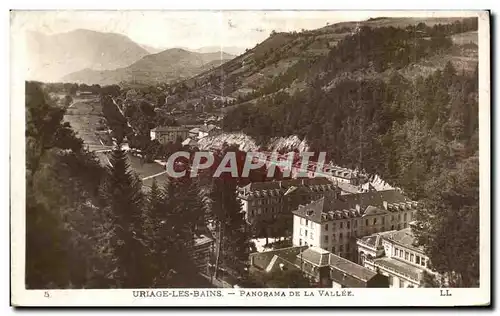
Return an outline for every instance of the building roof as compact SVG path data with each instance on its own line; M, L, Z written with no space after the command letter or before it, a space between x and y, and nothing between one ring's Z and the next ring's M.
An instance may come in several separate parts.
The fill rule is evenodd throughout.
M414 280L419 280L421 274L423 270L415 266L397 259L398 258L380 257L382 258L377 258L373 260L375 266L401 274Z
M190 128L189 133L196 133L197 134L199 132L200 128L198 127L196 127L191 129Z
M155 128L154 128L150 131L155 132L164 132L181 131L188 131L188 128L184 126L160 126Z
M393 230L391 231L381 232L366 236L359 238L358 241L359 242L370 247L375 249L379 249L383 247L382 242L383 237L393 233L397 231Z
M363 282L367 282L377 274L377 273L369 269L355 263L349 260L343 258L332 253L330 253L329 260L329 264L332 269L344 274L355 278Z
M299 254L302 249L306 249L308 246L300 246L296 247L290 247L274 250L262 252L251 253L249 257L253 264L253 265L262 270L266 270L275 255L277 255L285 259L288 258L295 258L296 255Z
M201 132L205 132L207 133L215 129L217 129L217 126L212 124L207 124L209 125L204 125L199 128L200 133Z
M389 234L386 234L383 236L385 240L391 241L403 246L409 248L420 251L421 252L423 251L423 247L416 244L416 238L412 231L411 227L410 227L397 231L393 231Z
M295 191L310 192L327 192L336 190L335 185L329 180L325 178L309 178L307 179L298 179L278 181L253 182L243 187L239 188L240 193L240 197L247 198L257 198L269 196L280 196L286 194L290 194Z
M338 219L377 215L408 209L409 210L418 206L417 202L412 201L396 190L387 190L383 191L366 192L354 194L335 196L327 194L323 197L306 205L301 205L297 210L293 211L293 214L313 221L319 223Z
M298 253L299 260L301 259L305 261L307 261L315 265L316 266L320 267L329 265L329 258L330 252L321 248L315 247L311 247L306 249L299 254Z
M330 277L336 282L348 287L366 287L367 282L377 275L377 273L369 269L348 260L340 257L326 250L316 247L301 246L299 247L292 247L259 253L254 253L250 255L251 261L254 266L266 272L272 272L281 269L280 265L289 269L299 269L307 274L315 276L319 273L319 268L327 268L330 272Z

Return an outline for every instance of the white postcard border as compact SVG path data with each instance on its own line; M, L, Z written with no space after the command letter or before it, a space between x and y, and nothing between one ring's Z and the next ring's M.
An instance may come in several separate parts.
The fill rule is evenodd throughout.
M24 85L24 50L21 31L11 24L11 112L11 170L11 286L12 304L18 306L229 306L411 306L475 306L486 305L491 302L491 220L490 132L490 59L489 16L487 11L437 11L433 12L425 11L374 11L374 14L382 14L386 16L399 15L403 12L408 16L479 16L478 38L479 42L479 110L480 192L480 288L460 289L424 289L344 289L352 295L331 296L320 296L318 291L338 291L333 289L202 289L156 289L146 290L152 292L165 291L173 293L184 293L181 291L220 291L222 297L158 297L140 298L134 297L134 289L98 290L26 290L24 286L25 252L25 198ZM266 297L252 297L240 296L241 291L279 292L288 293L285 297L278 296ZM300 296L290 296L289 292L299 291L304 294ZM307 291L315 294L310 296L303 296Z

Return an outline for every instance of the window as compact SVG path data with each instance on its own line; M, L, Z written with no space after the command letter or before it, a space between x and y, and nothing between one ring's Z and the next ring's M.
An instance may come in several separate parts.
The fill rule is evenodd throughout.
M407 219L407 213L405 213L403 217L405 222Z
M399 249L395 248L393 250L393 255L396 256L398 255L398 250Z
M410 262L413 262L414 258L414 255L412 254L410 254Z
M401 279L399 279L399 286L400 288L404 288L404 281Z
M348 220L347 225L347 229L350 229L350 223Z
M400 249L399 252L399 257L402 258L403 258L403 250Z
M357 227L357 222L358 224L357 220L354 220L354 227Z
M373 224L376 225L377 222L377 218L374 218L373 220Z
M336 249L335 250L335 246L332 246L332 253L335 253Z
M302 239L299 239L299 246L302 246Z
M343 229L343 222L340 222L340 229Z
M308 235L308 230L306 228L305 233L306 239Z
M339 235L339 240L342 240L343 239L343 235L341 232Z
M391 230L394 230L394 225L391 225Z
M420 256L416 255L416 259L415 263L418 264L420 264Z
M327 244L328 242L328 235L325 235L324 238L324 240Z
M332 230L335 230L336 226L336 225L335 221L333 224L332 222Z
M335 232L332 236L332 240L335 241L336 240L336 236Z
M366 226L369 226L369 221L370 220L366 219Z
M310 232L310 239L313 240L314 239L313 236L313 232Z
M409 253L405 251L405 260L408 260L409 258Z
M353 234L356 238L357 236L357 230L354 230Z
M307 218L305 224L307 227L309 224L309 222Z
M328 224L325 224L325 231L328 231Z
M343 252L343 245L340 245L339 250L341 252Z
M426 266L426 262L425 258L422 258L421 261L421 266L425 266L424 267Z

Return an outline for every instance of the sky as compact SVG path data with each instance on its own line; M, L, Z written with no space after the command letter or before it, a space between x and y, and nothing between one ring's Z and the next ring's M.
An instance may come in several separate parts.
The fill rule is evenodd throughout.
M358 21L367 19L374 16L374 12L352 11L348 12L332 11L23 11L15 17L17 23L25 29L50 34L66 32L76 29L87 29L104 32L122 33L137 43L159 48L184 47L194 49L211 46L232 46L246 48L251 48L268 37L272 31L281 32L299 31L303 29L314 29L342 21Z

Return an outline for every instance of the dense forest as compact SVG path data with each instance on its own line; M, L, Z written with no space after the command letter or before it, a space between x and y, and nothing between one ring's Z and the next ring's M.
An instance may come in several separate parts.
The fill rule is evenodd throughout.
M309 77L307 88L290 95L277 86L275 93L261 99L256 105L244 104L230 111L224 119L224 130L229 131L243 131L263 143L276 136L296 135L307 140L313 151L326 151L329 158L337 164L381 175L383 179L401 188L411 198L425 202L430 210L420 212L420 219L426 228L416 232L438 271L452 274L450 281L454 285L477 285L478 275L479 206L478 145L478 68L473 72L458 71L451 63L425 77L421 76L411 81L394 72L387 81L373 76L355 80L350 78L333 81L339 72L372 69L377 73L403 67L420 58L445 51L451 47L451 41L447 36L455 32L477 28L477 24L467 24L430 28L423 25L408 29L382 28L362 28L358 33L341 41L324 60L310 66L311 72L321 73L316 77ZM414 36L419 27L422 35Z
M163 287L211 287L210 283L198 275L198 269L192 262L190 251L196 234L205 233L205 215L207 211L203 204L198 185L190 179L170 180L163 188L155 184L147 194L136 174L130 170L127 155L118 144L111 154L109 167L103 168L94 154L85 150L80 139L76 137L69 124L63 122L64 109L55 105L40 83L26 82L26 153L27 157L26 220L26 287L30 289L55 288L140 288ZM235 203L237 199L230 197L220 203ZM218 184L213 184L213 190L217 190ZM239 208L234 208L234 214L238 214Z

